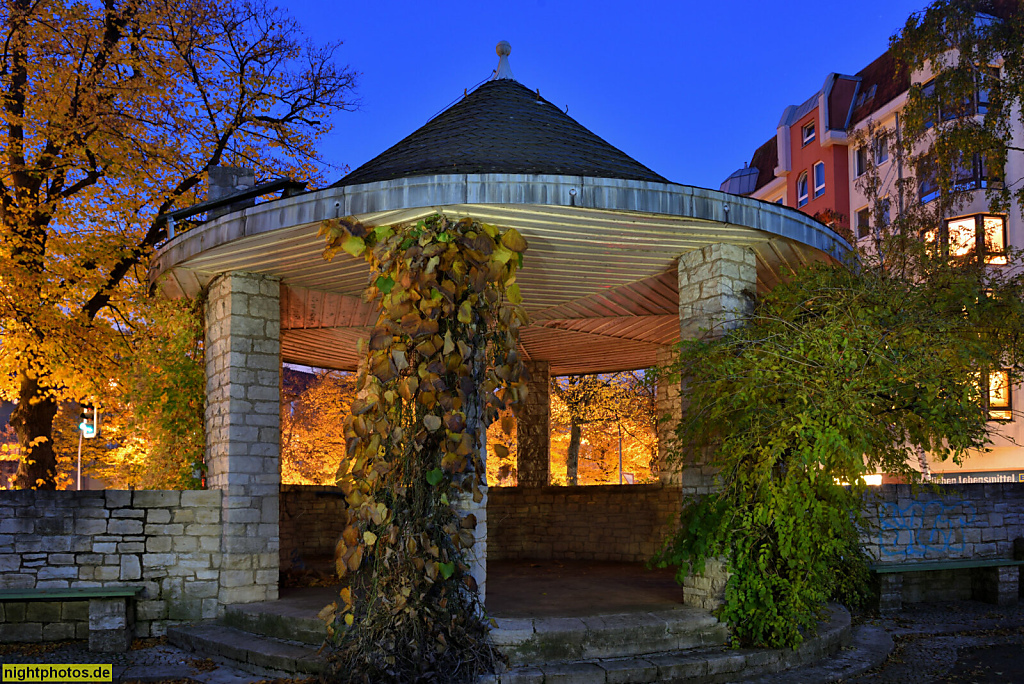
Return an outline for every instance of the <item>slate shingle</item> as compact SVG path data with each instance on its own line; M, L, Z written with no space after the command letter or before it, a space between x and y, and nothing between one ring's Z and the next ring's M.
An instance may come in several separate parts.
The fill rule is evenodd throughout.
M662 182L668 181L591 132L533 91L513 80L494 80L487 82L403 140L348 174L334 185L345 186L408 177L441 174L554 174Z

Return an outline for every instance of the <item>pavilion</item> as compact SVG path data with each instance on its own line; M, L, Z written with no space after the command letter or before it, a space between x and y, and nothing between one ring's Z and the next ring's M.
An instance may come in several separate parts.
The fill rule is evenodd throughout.
M347 370L358 367L357 341L368 334L378 312L361 298L369 276L364 262L341 253L327 263L318 231L322 220L351 215L370 226L412 221L438 212L516 228L530 243L518 281L532 324L522 330L520 344L531 375L531 399L518 416L518 489L522 494L548 485L548 385L551 375L642 369L666 361L672 344L743 316L756 294L772 289L789 269L817 261L838 259L851 247L828 227L794 209L712 190L674 184L615 148L511 76L508 43L500 43L494 76L416 131L329 187L234 210L171 237L158 251L150 272L151 284L168 297L206 297L207 447L208 487L221 490L223 568L232 570L232 589L220 603L244 603L277 598L279 535L279 390L281 362ZM481 591L486 585L487 509L479 509L477 575ZM702 483L663 472L659 492L679 499ZM659 407L670 411L679 393L660 389Z

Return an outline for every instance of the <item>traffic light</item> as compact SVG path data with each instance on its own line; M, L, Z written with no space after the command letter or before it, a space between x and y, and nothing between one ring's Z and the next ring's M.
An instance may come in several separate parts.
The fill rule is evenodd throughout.
M87 404L81 404L81 410L79 428L84 438L96 438L99 434L99 421L98 406Z

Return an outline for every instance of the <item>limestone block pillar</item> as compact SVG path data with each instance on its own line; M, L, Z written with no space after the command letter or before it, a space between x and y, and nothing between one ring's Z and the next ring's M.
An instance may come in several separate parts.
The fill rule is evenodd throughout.
M756 257L752 249L724 243L716 243L682 255L678 262L678 276L680 335L682 340L718 337L731 329L743 324L745 318L752 313L756 294ZM682 486L684 495L696 495L708 493L713 486L714 474L705 464L704 454L692 453L682 469L667 476ZM679 416L685 406L687 392L685 383L679 387ZM669 388L669 395L677 388Z
M466 550L466 560L469 567L469 573L476 582L481 607L486 597L487 559L488 540L487 535L487 495L488 489L486 481L487 438L486 429L479 428L478 437L478 452L480 472L484 474L479 490L482 495L480 501L474 501L473 493L461 491L453 501L453 507L462 519L470 515L474 516L476 523L471 532L474 538L473 546ZM467 417L470 424L479 424L483 411L483 406L478 403L475 407L471 406ZM482 368L475 377L483 377Z
M550 458L550 371L548 361L525 362L529 378L527 385L528 394L517 416L516 427L517 451L517 483L519 487L538 487L547 486L549 482Z
M723 243L717 243L683 254L678 261L679 312L681 340L719 336L729 329L742 325L743 319L752 312L756 290L756 257L752 249Z
M222 605L270 600L278 598L280 454L280 316L279 283L276 278L250 273L235 272L219 276L210 284L206 309L206 456L208 488L222 490L220 584L217 598Z
M487 535L487 485L481 486L482 498L480 502L474 502L470 494L460 494L454 503L454 507L461 518L471 514L476 517L476 526L472 531L474 538L474 544L466 553L466 558L470 573L476 582L481 605L485 602L486 594L487 556L488 539ZM483 458L487 458L485 452Z
M679 312L681 339L713 338L741 325L753 310L756 293L756 257L752 249L723 243L717 243L682 255L678 263ZM721 605L728 576L724 562L711 559L701 576L690 575L684 583L684 604L711 610ZM676 472L661 476L681 485L683 497L708 494L715 487L715 471L706 464L705 454L692 450ZM687 403L687 389L684 382L679 388L678 408L680 417ZM666 393L670 394L678 388L669 388Z
M658 474L662 484L679 486L679 469L668 466L668 458L675 435L675 428L681 416L680 385L665 378L659 378L656 389L655 404L656 408L658 449ZM656 363L659 368L666 368L673 360L674 348L665 346L658 349L656 355Z

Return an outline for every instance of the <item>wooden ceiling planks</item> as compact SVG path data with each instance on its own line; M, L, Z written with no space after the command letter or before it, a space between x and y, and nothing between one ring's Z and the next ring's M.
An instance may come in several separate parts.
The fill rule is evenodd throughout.
M656 364L658 344L592 334L583 332L531 327L522 330L520 336L522 346L528 350L532 359L549 362L552 375L558 375L633 370L652 366Z
M656 347L675 343L679 338L678 312L674 270L544 310L534 317L534 323L521 331L520 344L525 359L549 361L554 372L565 374L589 372L610 372L645 367L654 363ZM366 302L360 297L318 291L286 284L282 286L282 356L286 362L353 371L358 365L357 344L376 322L378 308L376 302Z
M374 303L368 303L357 297L324 292L284 285L281 290L282 329L355 328L362 328L373 325L376 321L379 307Z
M680 335L678 316L673 315L654 316L569 319L546 321L536 328L567 330L609 337L666 345L678 342Z
M538 321L573 318L628 316L642 316L678 313L677 275L674 268L661 274L612 289L607 289L598 293L538 312L533 317Z
M788 267L823 257L812 248L747 227L689 218L563 206L480 204L457 205L379 212L359 217L372 226L411 220L439 211L454 217L465 215L504 227L515 226L531 244L517 280L534 323L521 331L521 345L525 359L548 361L556 374L628 370L654 365L657 349L679 339L676 261L680 254L719 241L751 247L757 253L758 291L773 287ZM308 224L240 238L205 251L172 269L162 285L170 294L196 292L215 274L231 270L271 273L282 279L282 357L287 362L354 371L358 364L357 343L377 320L377 305L361 299L370 275L365 263L340 251L330 263L322 259L323 239L316 236L319 224Z
M331 369L354 371L358 368L359 356L357 351L359 339L369 337L369 328L326 329L322 328L313 330L303 329L281 330L281 355L284 362Z
M543 327L531 327L521 330L520 343L525 359L548 361L555 375L632 370L655 365L657 349L678 339L678 323L669 317L648 317L656 320L644 322L645 330L626 326L615 329L607 329L601 334L578 330ZM281 354L284 362L334 369L353 371L359 367L358 340L369 337L370 327L347 328L287 329L281 332ZM572 325L601 324L585 319L565 323ZM630 339L643 331L649 340Z

